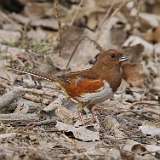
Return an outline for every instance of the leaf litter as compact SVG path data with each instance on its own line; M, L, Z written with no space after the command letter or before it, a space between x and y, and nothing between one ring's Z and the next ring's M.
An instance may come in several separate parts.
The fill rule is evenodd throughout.
M0 156L7 160L13 159L17 160L22 159L44 159L48 160L53 159L122 159L137 160L159 159L160 155L160 87L160 64L159 57L160 49L159 45L160 39L159 28L160 22L159 1L144 1L124 0L123 2L118 0L111 1L101 0L81 0L53 1L55 2L48 1L44 2L29 0L16 0L15 4L10 0L5 1L0 1L1 7L0 15L2 17L0 21L1 26L0 35L0 140ZM96 122L93 123L92 116L83 115L84 124L79 121L79 117L77 113L77 104L65 96L64 92L58 89L55 83L50 82L27 75L8 70L6 66L10 65L41 73L45 75L57 75L65 72L79 70L90 67L94 61L94 57L98 54L100 49L108 49L111 48L123 50L128 57L130 61L123 65L122 73L124 80L116 93L112 99L100 104L101 110L96 112Z

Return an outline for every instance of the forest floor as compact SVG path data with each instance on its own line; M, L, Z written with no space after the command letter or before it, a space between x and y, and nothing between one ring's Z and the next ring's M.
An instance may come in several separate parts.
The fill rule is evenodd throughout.
M5 1L0 1L0 96L0 159L7 160L47 160L60 159L71 160L75 159L90 160L156 160L160 159L160 1L114 0L75 0L57 1L13 0L7 0ZM123 80L118 90L112 99L105 101L97 106L102 109L96 111L96 122L92 122L92 114L88 118L84 113L83 118L85 123L82 123L77 114L77 104L67 99L62 91L58 88L55 83L10 69L9 67L35 72L44 76L51 75L59 75L71 71L75 71L91 67L95 56L102 50L111 48L120 50L126 54L129 58L129 62L123 66Z

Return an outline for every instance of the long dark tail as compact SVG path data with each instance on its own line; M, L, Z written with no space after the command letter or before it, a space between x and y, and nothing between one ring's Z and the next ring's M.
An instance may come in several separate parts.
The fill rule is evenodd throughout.
M49 81L53 82L58 81L60 81L56 78L58 77L54 77L50 75L44 75L43 73L31 71L29 70L25 70L20 68L16 68L10 67L8 65L8 69L19 73L22 73L30 75L34 77L38 77L37 78Z

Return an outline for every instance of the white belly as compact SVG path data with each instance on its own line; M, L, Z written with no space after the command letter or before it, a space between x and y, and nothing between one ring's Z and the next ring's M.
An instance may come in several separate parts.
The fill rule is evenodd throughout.
M110 86L105 80L104 82L104 86L96 91L97 92L91 93L85 93L79 97L76 97L76 99L85 103L95 104L98 103L105 101L107 99L111 98L111 97L113 94L112 88Z

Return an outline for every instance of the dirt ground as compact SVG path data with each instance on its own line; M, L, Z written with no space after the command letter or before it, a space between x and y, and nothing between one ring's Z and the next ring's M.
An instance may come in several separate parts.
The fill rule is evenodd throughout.
M104 160L156 160L160 159L160 0L145 0L141 1L135 0L48 0L0 0L0 160L57 160L61 159L68 160ZM94 64L95 56L103 50L114 49L119 50L129 57L129 61L123 64L122 69L123 80L118 90L111 99L97 105L96 116L95 114L96 121L93 122L92 114L87 115L83 112L83 124L79 117L77 108L78 104L71 99L67 98L63 90L58 87L55 81L49 81L42 77L52 77L72 71L78 71L84 69L89 68ZM34 76L30 73L36 73L39 77Z

